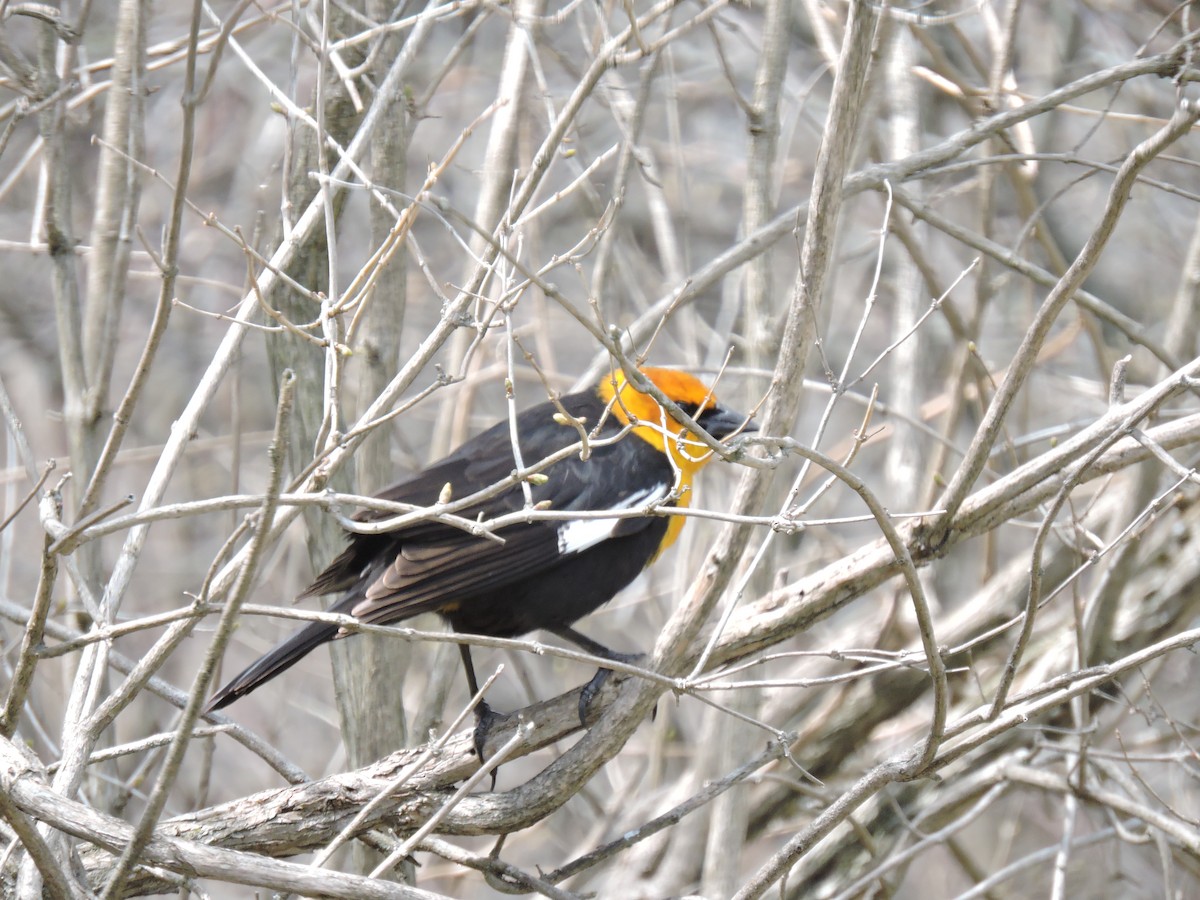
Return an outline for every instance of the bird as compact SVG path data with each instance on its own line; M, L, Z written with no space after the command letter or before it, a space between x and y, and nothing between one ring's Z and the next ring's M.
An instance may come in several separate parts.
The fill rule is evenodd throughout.
M543 629L605 660L633 660L633 655L617 653L574 629L574 623L612 599L676 541L684 524L683 516L654 514L654 510L690 506L695 473L718 454L617 368L604 374L592 388L534 405L514 417L520 459L530 466L558 453L562 456L518 484L513 425L506 419L468 440L449 455L376 495L379 499L426 507L460 497L468 504L455 515L480 522L531 508L593 514L582 518L534 518L494 529L496 541L441 520L422 520L378 533L347 532L348 547L300 594L300 598L337 593L344 595L328 609L371 624L391 624L434 611L456 632L508 639ZM312 621L278 644L213 694L203 713L220 710L284 672L319 645L349 634L336 624ZM640 373L717 441L755 429L748 417L719 404L710 388L694 375L675 369L641 367ZM482 699L476 707L475 748L480 758L493 711ZM468 645L460 643L460 653L472 698L480 692ZM578 705L583 725L587 706L608 673L602 668L586 687ZM353 517L366 524L389 514L365 509ZM586 450L563 454L563 450L579 445L587 433ZM625 515L595 516L607 510Z

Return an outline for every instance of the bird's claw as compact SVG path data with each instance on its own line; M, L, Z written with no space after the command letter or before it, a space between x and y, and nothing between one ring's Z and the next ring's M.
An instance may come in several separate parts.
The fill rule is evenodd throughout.
M481 763L485 760L484 750L487 739L494 725L509 718L508 714L498 713L485 700L480 700L473 710L476 720L473 736L473 746L476 754Z
M494 725L510 718L510 714L498 713L484 700L480 700L473 710L476 718L476 723L473 735L473 747L480 764L484 764L485 758L484 751L486 742ZM490 790L495 790L499 765L490 772L491 780Z
M582 687L578 703L578 712L580 724L587 728L587 713L591 703L611 674L613 670L602 668Z
M578 707L579 721L584 728L588 727L587 714L591 703L599 693L607 680L612 674L612 670L607 668L600 668L581 690ZM613 653L611 657L613 661L630 664L635 664L643 660L643 654L625 654Z

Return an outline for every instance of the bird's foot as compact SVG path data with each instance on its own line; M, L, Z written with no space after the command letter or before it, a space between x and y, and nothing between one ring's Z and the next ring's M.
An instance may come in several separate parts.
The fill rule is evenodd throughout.
M485 760L484 750L486 742L493 727L497 724L505 721L510 718L510 714L498 713L484 700L480 700L473 710L476 718L476 723L473 735L473 747L481 766ZM491 790L495 790L499 768L498 766L491 771Z
M481 763L485 760L484 750L486 741L492 729L496 724L501 723L509 718L508 714L498 713L485 700L480 700L473 710L476 720L475 728L473 734L473 747Z
M591 703L598 694L613 671L607 668L600 668L588 683L583 686L579 699L578 712L581 725L587 727L587 713ZM613 652L610 657L614 661L629 664L637 664L644 659L644 654L623 654Z

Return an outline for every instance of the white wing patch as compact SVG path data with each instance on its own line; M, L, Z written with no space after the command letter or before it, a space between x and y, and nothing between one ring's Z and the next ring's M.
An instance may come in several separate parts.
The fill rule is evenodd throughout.
M558 552L563 555L578 553L590 548L613 536L621 520L618 516L567 521L558 528ZM661 501L669 495L671 486L665 483L660 484L631 495L618 504L615 509L622 510L631 509Z

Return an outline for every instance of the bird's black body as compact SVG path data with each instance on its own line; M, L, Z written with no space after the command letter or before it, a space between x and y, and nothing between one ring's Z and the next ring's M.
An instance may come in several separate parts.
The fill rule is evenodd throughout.
M602 605L636 578L673 538L669 517L647 515L573 520L542 520L511 525L496 531L504 543L472 535L450 524L426 521L383 534L349 534L349 546L317 578L305 595L346 592L330 609L376 625L397 622L425 612L438 612L455 631L510 638L538 629L555 632L593 651L600 647L572 630L570 625ZM545 483L529 483L531 499L556 511L594 511L641 509L653 503L674 506L680 472L662 448L627 430L596 390L564 396L558 404L598 439L622 437L610 445L593 447L587 461L574 453L544 469ZM448 456L379 495L381 499L423 506L435 505L448 484L452 498L464 498L504 480L516 469L509 422L502 422L470 440ZM339 636L338 626L312 622L262 657L211 697L207 710L222 708L286 669L318 645ZM546 402L517 415L522 460L527 467L579 441L578 430L554 419L560 407ZM518 484L455 513L464 519L490 518L526 509L526 494ZM683 405L716 438L731 433L742 419L711 403L702 409L695 401ZM382 518L384 514L367 511L356 516L361 522ZM470 683L476 680L464 649Z

